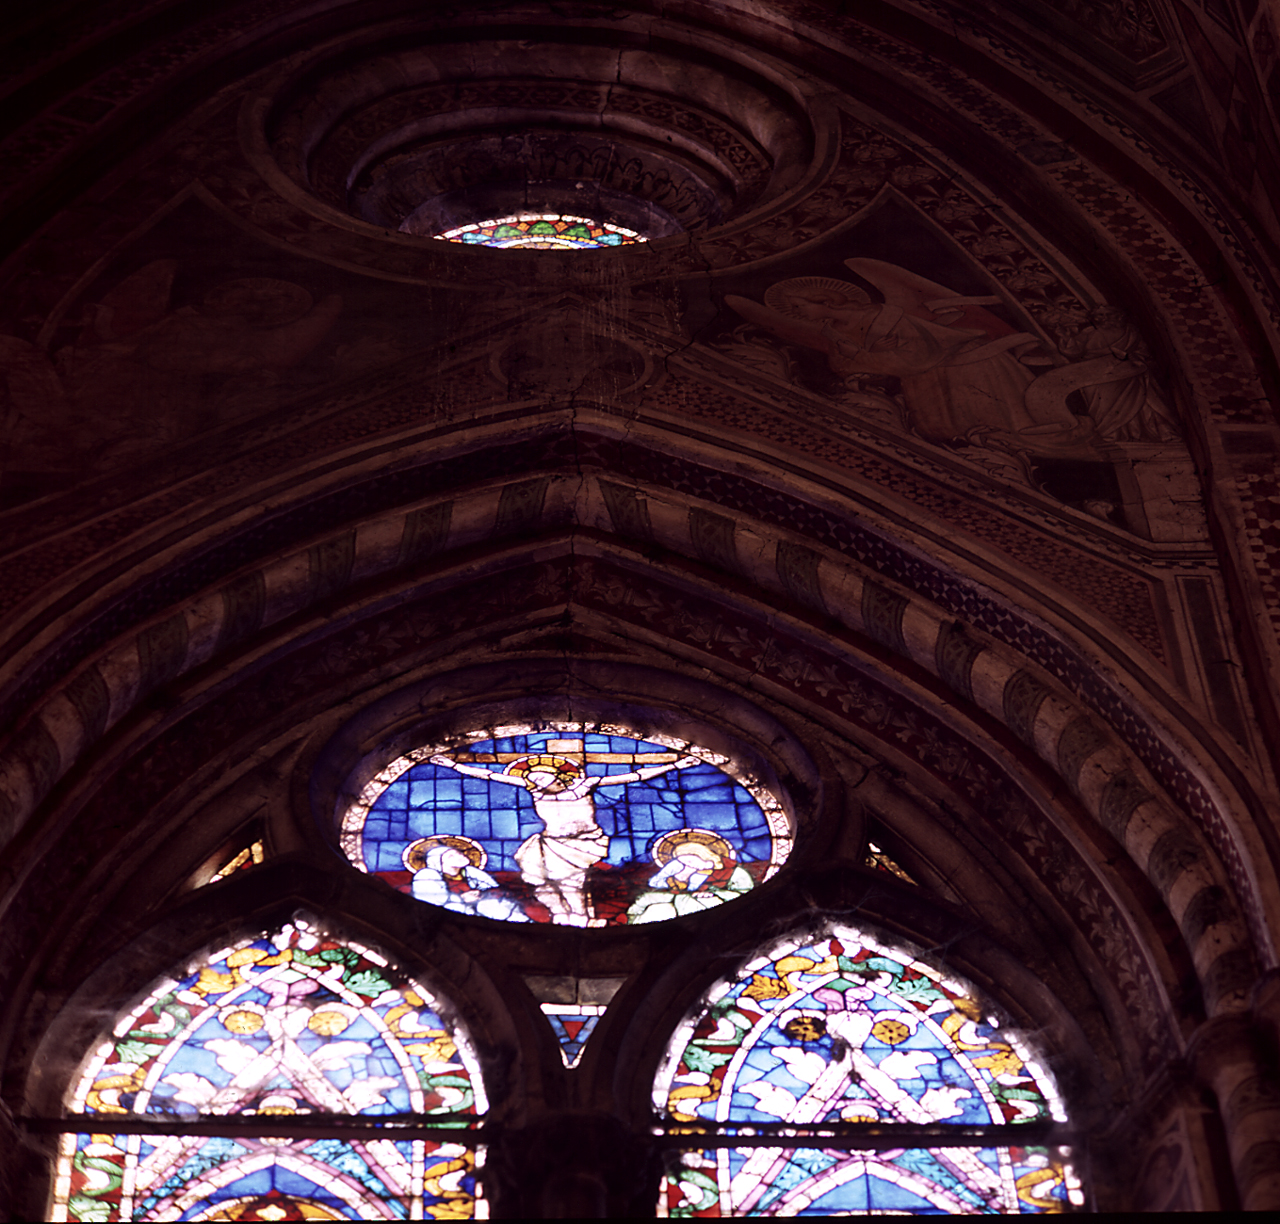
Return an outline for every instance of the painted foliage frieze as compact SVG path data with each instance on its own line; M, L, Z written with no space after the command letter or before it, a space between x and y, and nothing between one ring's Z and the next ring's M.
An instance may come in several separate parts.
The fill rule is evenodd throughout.
M372 780L343 815L341 845L353 863L424 902L466 914L498 920L592 927L651 923L695 913L741 897L776 873L792 845L788 821L776 797L721 755L664 737L641 738L623 728L557 724L547 728L507 727L478 733L459 746L421 748L392 763Z

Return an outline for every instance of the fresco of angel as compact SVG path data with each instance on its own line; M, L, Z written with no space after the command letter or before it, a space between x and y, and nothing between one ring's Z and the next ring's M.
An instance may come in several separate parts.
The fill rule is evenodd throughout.
M1041 338L1013 327L986 308L1002 301L996 296L965 296L889 262L855 257L844 265L883 294L884 302L875 302L860 285L833 277L807 276L784 279L769 287L762 303L734 294L724 300L737 314L788 342L823 353L833 373L848 380L865 374L898 378L909 425L917 435L933 443L996 441L1037 455L1096 458L1098 441L1135 436L1160 442L1174 435L1167 414L1153 402L1145 365L1137 353L1115 348L1091 332L1080 337L1078 361L1050 368L1029 364L1042 349ZM1076 415L1068 400L1078 390L1090 415Z

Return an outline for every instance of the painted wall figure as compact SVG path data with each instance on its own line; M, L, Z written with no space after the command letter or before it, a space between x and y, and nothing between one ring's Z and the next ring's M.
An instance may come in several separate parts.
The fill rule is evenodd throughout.
M115 467L216 426L277 407L276 382L281 372L301 362L320 343L341 312L342 297L331 293L317 303L304 287L281 278L255 277L224 280L205 293L197 306L170 306L178 261L167 259L148 262L89 307L77 340L51 354L17 337L0 337L0 368L9 381L11 428L25 445L46 452L56 467Z
M1166 440L1176 434L1165 410L1153 397L1145 364L1129 351L1135 337L1112 322L1081 331L1071 355L1082 359L1042 371L1056 360L1044 354L1040 337L1019 331L985 308L1002 303L998 295L963 295L898 266L877 259L851 258L844 265L883 294L884 301L876 304L861 286L832 277L792 277L769 286L762 304L738 295L726 295L725 302L744 318L783 339L824 353L833 372L844 378L872 375L898 378L910 429L929 442L947 444L962 440L1050 457L1099 458L1098 443L1112 439ZM1082 390L1089 415L1074 413L1068 397Z

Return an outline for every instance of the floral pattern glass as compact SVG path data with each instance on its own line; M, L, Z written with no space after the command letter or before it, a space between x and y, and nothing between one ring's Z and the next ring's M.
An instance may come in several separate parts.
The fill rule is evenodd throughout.
M714 989L704 1005L679 1031L656 1083L655 1103L670 1124L806 1125L861 1123L923 1127L941 1123L978 1127L1066 1120L1053 1081L1019 1040L980 1004L971 990L910 955L880 946L865 935L839 929L813 939L789 942L750 963L735 980ZM1012 1213L1061 1210L1080 1201L1079 1186L1059 1150L1036 1146L956 1146L857 1151L832 1128L830 1147L749 1147L690 1151L663 1182L659 1213L678 1216L839 1214L871 1212L950 1213Z
M645 242L645 237L636 231L610 223L583 217L555 214L521 214L461 226L435 236L439 239L463 244L503 248L524 248L574 250L622 246Z
M299 924L209 955L182 975L160 984L123 1018L91 1057L67 1103L71 1112L101 1116L101 1130L63 1136L51 1218L59 1220L454 1219L483 1215L475 1180L476 1154L463 1144L387 1138L251 1137L232 1131L223 1136L114 1134L113 1117L191 1122L216 1118L415 1114L445 1126L466 1127L486 1106L476 1064L461 1034L445 1025L424 988L389 974L385 960L372 950L334 939Z

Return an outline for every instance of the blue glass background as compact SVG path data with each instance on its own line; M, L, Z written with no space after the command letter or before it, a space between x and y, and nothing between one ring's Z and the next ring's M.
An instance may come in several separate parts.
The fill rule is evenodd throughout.
M850 1213L951 1214L906 1188L886 1179L873 1175L856 1177L828 1191L794 1214L798 1217L824 1216ZM764 1215L786 1194L813 1178L820 1176L843 1159L842 1153L812 1149L796 1149L751 1210L752 1215ZM929 1149L909 1148L896 1154L885 1153L886 1159L904 1169L917 1174L968 1203L975 1214L993 1213L983 1198L940 1162ZM739 1172L755 1149L730 1149L728 1158L731 1177ZM996 1148L977 1149L980 1160L994 1170L1000 1166Z
M934 1055L937 1062L921 1064L916 1078L896 1081L917 1101L930 1089L954 1086L969 1089L970 1095L957 1101L958 1113L944 1120L951 1125L987 1125L994 1121L975 1081L933 1031L922 1022L910 1036L893 1046L870 1034L860 1048L876 1063L895 1051L925 1050ZM784 1033L781 1023L776 1020L751 1048L733 1082L730 1118L736 1121L776 1122L778 1117L761 1109L757 1098L742 1090L744 1084L772 1082L799 1098L811 1086L795 1077L785 1062L772 1051L775 1046L791 1046L819 1052L829 1060L833 1055L833 1037L829 1032L816 1041L799 1043ZM902 1010L902 1002L876 995L857 1004L860 1008L896 1015ZM825 1118L839 1121L841 1106L865 1096L854 1080L832 1104ZM812 996L804 996L788 1004L814 1014L828 1010L824 1003ZM704 1112L710 1117L711 1105Z
M182 1215L183 1220L193 1219L207 1211L212 1205L229 1202L242 1197L267 1195L273 1190L282 1195L314 1201L340 1217L357 1220L368 1218L350 1207L326 1186L282 1165L274 1164L237 1179L219 1188ZM308 1155L346 1173L362 1184L374 1197L389 1206L398 1218L408 1218L404 1203L390 1194L386 1187L371 1171L354 1146L335 1140L326 1140L299 1147ZM152 1194L144 1206L161 1200L165 1195L179 1191L185 1179L174 1178L159 1194ZM407 1156L407 1144L398 1144Z
M334 1041L361 1042L370 1046L369 1054L353 1054L341 1063L329 1062L323 1072L337 1088L345 1090L357 1079L388 1077L396 1082L383 1090L385 1101L366 1106L361 1112L367 1114L406 1112L412 1107L409 1093L404 1083L404 1073L381 1034L364 1015L358 1015L348 1028L332 1039L304 1030L294 1040L305 1053L312 1054ZM233 1033L224 1027L221 1016L215 1013L198 1026L169 1061L164 1077L156 1086L147 1108L147 1113L169 1113L194 1117L201 1112L193 1104L173 1098L176 1088L164 1080L175 1074L194 1073L219 1086L228 1082L230 1074L217 1063L216 1051L205 1044L213 1040L232 1041L264 1053L271 1045L271 1036L265 1028L251 1035ZM283 1064L271 1079L258 1087L256 1096L277 1092L299 1096L302 1086ZM265 991L252 989L237 996L237 1003L248 1002L270 1007L275 1000ZM432 1022L433 1014L423 1008L419 1013L422 1022ZM252 1096L239 1104L236 1111L254 1104Z
M435 834L461 834L479 841L490 855L486 871L519 871L512 854L525 839L543 830L527 788L466 777L448 768L424 763L413 767L386 788L370 809L363 831L362 851L369 871L403 871L402 851L410 842ZM601 785L593 791L597 821L611 839L607 862L615 866L649 860L650 846L664 832L689 827L708 829L725 838L743 862L770 861L772 841L764 814L748 791L714 766L701 763L645 781L612 788ZM541 753L548 741L580 737L557 731L475 742L465 747L465 753ZM590 733L584 736L587 753L672 753L668 746L624 737ZM587 763L587 775L625 774L638 767L623 763L609 764ZM500 773L501 764L482 765Z

